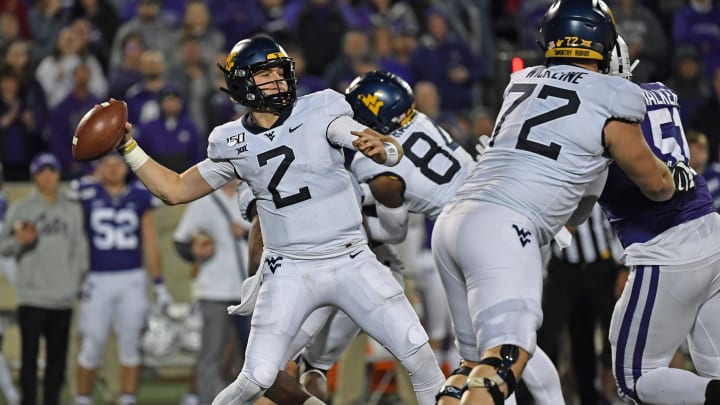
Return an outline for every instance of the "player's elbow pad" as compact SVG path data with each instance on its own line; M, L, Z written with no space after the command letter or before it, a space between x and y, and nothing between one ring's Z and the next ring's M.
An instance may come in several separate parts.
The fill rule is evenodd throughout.
M391 208L379 203L376 203L377 218L371 217L367 218L369 237L372 241L384 242L393 244L401 242L405 239L407 233L408 213L405 204L395 208Z

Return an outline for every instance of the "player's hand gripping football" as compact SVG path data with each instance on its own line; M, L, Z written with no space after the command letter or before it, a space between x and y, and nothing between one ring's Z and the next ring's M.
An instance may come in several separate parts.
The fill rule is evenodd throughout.
M695 170L685 164L684 161L678 161L672 164L668 164L672 175L676 190L676 192L680 193L689 191L695 189L695 183L694 176L697 174Z

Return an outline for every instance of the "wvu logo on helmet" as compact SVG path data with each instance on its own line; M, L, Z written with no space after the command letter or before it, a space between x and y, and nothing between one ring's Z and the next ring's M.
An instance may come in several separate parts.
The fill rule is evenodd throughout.
M235 64L234 58L238 53L236 50L235 52L231 52L227 57L226 59L225 68L227 71L231 71Z
M267 54L266 56L266 60L278 59L283 58L288 56L283 52L281 50L280 52L276 52Z
M378 100L378 96L375 94L370 94L362 95L362 94L357 96L369 110L376 116L378 116L380 108L385 104L382 100Z

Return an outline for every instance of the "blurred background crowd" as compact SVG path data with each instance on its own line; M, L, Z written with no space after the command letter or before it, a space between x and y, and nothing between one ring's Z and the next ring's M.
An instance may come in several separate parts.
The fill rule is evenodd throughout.
M126 101L137 140L154 159L179 172L205 158L208 134L216 126L239 117L245 112L218 89L225 83L216 63L223 63L229 49L240 39L264 32L282 44L296 63L299 96L330 87L342 93L356 75L376 69L394 72L414 86L417 108L438 122L472 154L479 135L491 133L504 88L512 71L544 61L536 29L551 0L0 0L0 156L5 180L12 185L31 180L30 163L38 153L49 152L58 157L62 180L72 180L89 173L93 168L72 160L70 144L77 123L92 106L112 97ZM720 6L714 0L609 0L621 35L627 40L632 58L641 61L633 73L635 82L662 81L678 93L683 125L689 137L694 167L700 172L718 162L720 146ZM569 310L592 306L580 300L593 294L557 304L555 329L539 333L547 342L546 350L557 360L563 350L553 339L563 323L597 318L602 323L612 299L594 314ZM595 278L579 280L566 264L587 266L588 254L556 254L550 264L565 266L558 272L550 271L550 279L578 292L599 289ZM429 257L423 244L426 224L418 218L416 238L409 238L406 267L428 267L419 257ZM601 382L595 394L582 399L584 387L578 387L577 404L590 405L612 400L612 380ZM604 291L616 295L616 279L622 268L603 250L603 264L613 263L610 271L601 266ZM585 362L586 367L609 369L607 348L598 347ZM172 234L182 211L174 211L160 226L160 233ZM576 377L578 385L604 378L592 373ZM707 182L716 197L720 194L720 174ZM424 312L421 292L415 300L420 314ZM357 403L352 400L335 400L337 404ZM169 247L162 255L176 255ZM591 324L590 341L596 338Z

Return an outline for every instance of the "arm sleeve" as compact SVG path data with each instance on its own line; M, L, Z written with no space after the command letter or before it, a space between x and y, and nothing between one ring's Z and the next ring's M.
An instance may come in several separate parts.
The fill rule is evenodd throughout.
M349 116L344 115L336 118L328 125L327 132L327 138L330 143L337 146L340 146L354 150L357 150L352 143L356 138L356 136L352 135L350 131L357 131L362 132L368 127L359 123Z
M237 177L232 163L226 160L213 160L207 157L206 159L198 163L198 169L201 175L208 184L215 189L217 189L231 180Z
M408 227L408 213L407 206L404 204L396 208L390 208L381 204L376 202L376 209L378 217L366 217L369 239L379 242L398 243L405 239Z

